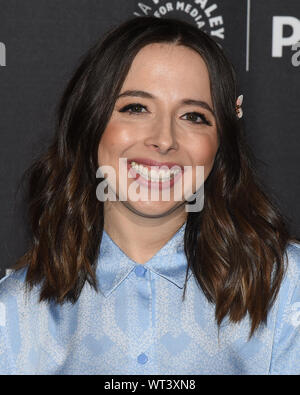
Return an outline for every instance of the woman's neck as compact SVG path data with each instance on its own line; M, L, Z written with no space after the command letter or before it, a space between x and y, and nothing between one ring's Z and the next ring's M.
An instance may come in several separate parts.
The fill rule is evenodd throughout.
M148 218L133 212L122 202L107 202L104 203L104 230L126 255L137 263L144 264L156 254L172 237L183 224L186 220L187 214L183 206L179 207L169 215L152 218Z

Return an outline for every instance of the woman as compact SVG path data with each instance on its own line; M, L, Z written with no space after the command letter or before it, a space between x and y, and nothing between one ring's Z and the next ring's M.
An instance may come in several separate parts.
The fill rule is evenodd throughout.
M234 70L217 44L197 28L178 20L141 17L129 20L110 32L88 52L69 83L59 106L56 135L48 151L35 162L29 171L29 208L32 231L32 246L18 262L17 270L1 282L0 297L2 311L0 369L3 374L300 374L299 353L300 254L299 243L288 234L283 218L259 185L253 169L253 159L243 137L239 119L242 109L236 105L237 92ZM197 194L204 184L203 208ZM135 199L143 189L147 199ZM169 198L164 200L161 193L171 191ZM149 194L155 191L159 196L155 201ZM175 190L182 195L176 200Z

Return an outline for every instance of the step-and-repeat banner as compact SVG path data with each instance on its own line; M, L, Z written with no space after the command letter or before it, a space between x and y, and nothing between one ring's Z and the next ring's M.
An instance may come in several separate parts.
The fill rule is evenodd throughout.
M16 190L25 169L31 164L32 158L46 146L49 138L54 132L54 110L62 91L79 59L95 41L109 29L132 16L154 15L159 18L174 17L187 21L208 33L221 45L231 60L238 75L240 94L244 95L243 120L246 136L258 160L258 173L264 181L266 187L290 222L291 231L299 238L300 230L300 174L300 0L192 0L186 1L162 0L0 0L0 131L1 135L0 154L0 278L25 250L28 240L28 232L25 219L25 207L22 201L22 193Z

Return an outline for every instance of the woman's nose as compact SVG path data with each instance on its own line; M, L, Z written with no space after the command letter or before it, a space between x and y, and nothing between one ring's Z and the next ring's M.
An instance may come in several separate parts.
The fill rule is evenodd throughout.
M166 153L172 149L177 149L177 143L176 136L175 127L171 118L166 116L164 119L157 122L150 130L149 134L145 140L145 145L151 147L157 151L162 153Z

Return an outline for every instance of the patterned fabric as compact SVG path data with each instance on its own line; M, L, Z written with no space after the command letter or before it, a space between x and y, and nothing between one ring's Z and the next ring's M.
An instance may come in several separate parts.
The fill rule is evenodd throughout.
M189 273L185 299L182 298L187 264L183 248L184 224L159 252L144 265L137 264L126 255L104 231L97 268L99 287L98 294L87 284L84 288L77 303L61 305L38 303L39 288L35 287L32 292L24 294L25 269L11 274L0 281L0 374L235 374L300 374L300 247L291 242L288 247L289 266L276 301L268 316L268 322L248 341L250 324L248 316L238 324L230 323L228 319L223 321L219 334L214 315L214 306L206 300L193 275Z

